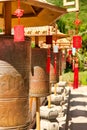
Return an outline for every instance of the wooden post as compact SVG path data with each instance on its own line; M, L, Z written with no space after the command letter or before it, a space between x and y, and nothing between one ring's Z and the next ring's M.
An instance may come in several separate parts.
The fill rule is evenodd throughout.
M31 96L29 99L29 106L30 112L32 112L32 108L33 98Z
M35 36L35 46L38 47L39 39L39 37L37 36Z
M57 84L55 84L54 87L54 95L58 94L57 93Z
M36 129L39 130L40 130L40 100L37 96L36 98Z
M48 108L51 108L51 96L49 94L48 99Z
M32 119L32 111L33 101L33 97L29 97L29 110L31 114L31 121Z
M76 31L75 34L78 35L78 26L77 24L75 31ZM79 12L76 12L76 19L78 19L78 16Z
M4 15L5 29L5 34L7 35L11 35L11 2L9 1L10 2L6 1L8 2L4 2Z

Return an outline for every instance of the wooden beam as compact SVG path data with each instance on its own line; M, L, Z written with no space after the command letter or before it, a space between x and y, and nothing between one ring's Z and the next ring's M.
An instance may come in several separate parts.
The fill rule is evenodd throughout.
M49 3L48 2L46 3L36 0L23 0L22 2L30 5L42 8L46 8L53 11L57 12L61 14L63 14L67 13L67 10L64 8L58 6L52 5Z
M4 2L4 15L5 29L5 34L7 35L11 35L11 2L10 1L8 2Z

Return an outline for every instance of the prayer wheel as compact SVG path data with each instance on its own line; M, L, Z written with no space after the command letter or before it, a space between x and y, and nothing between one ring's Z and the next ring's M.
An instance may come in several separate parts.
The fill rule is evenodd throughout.
M51 50L51 57L50 70L50 83L53 84L57 83L59 80L59 53L56 54L56 63L57 71L55 75L54 68L54 55L55 55Z
M30 84L29 95L32 97L44 97L49 95L50 93L49 79L49 75L46 71L46 65L47 53L47 49L39 48L33 48L31 51L31 69L30 80Z
M10 129L15 130L21 129L19 130L27 130L29 125L29 119L28 115L29 111L29 80L30 62L30 38L26 38L24 42L14 42L13 37L14 36L1 36L0 39L0 130L6 130Z

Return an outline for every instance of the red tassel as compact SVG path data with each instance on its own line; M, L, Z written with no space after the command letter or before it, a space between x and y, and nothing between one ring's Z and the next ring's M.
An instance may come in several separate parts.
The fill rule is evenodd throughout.
M62 62L64 62L64 58L65 58L64 54L62 54Z
M74 84L73 88L75 89L78 88L78 63L75 63L74 72Z
M46 68L46 72L49 73L50 73L50 49L48 49L47 53L47 57Z
M54 56L54 73L57 74L57 58L55 53Z
M71 65L72 59L71 55L69 55L67 61L68 59L68 61Z
M72 71L74 71L74 58L72 61Z

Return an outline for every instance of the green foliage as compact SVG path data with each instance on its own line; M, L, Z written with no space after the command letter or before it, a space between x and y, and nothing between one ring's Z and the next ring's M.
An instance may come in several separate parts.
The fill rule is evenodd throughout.
M48 2L61 7L63 6L63 1L61 0L47 0L47 2Z
M65 22L61 19L56 22L58 26L58 29L61 31L59 32L66 33L65 24Z
M83 72L79 72L79 80L80 80L82 85L87 85L87 71L81 71Z
M79 51L77 55L78 55L79 63L79 71L84 71L84 55L81 55L83 54Z
M35 48L35 43L33 41L31 44L31 48Z
M71 72L72 72L72 63L70 63L66 61L66 70L65 68L64 73Z
M63 25L62 24L61 22L61 26L63 26L64 24L65 22L65 28L63 31L61 28L63 27L60 28L60 25L59 28L62 32L64 31L64 33L68 33L68 30L72 30L75 29L74 20L75 22L76 17L76 13L74 12L69 12L71 13L64 14L64 15L60 17L59 21L62 22L63 20ZM79 29L79 33L82 32L86 31L87 25L87 18L86 20L87 14L87 9L86 4L87 6L87 0L79 0L80 5L79 18L82 22L82 23ZM62 7L63 7L63 0L47 0L48 2L59 6Z
M2 32L2 29L0 29L0 32Z
M79 73L79 83L80 81L82 85L87 85L87 71L82 71L80 72ZM74 72L70 72L63 74L62 77L63 80L69 82L67 83L72 82L74 81Z
M62 74L62 79L67 82L73 82L73 72L70 72Z

